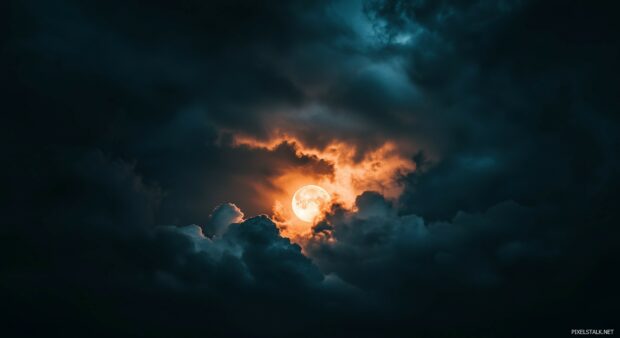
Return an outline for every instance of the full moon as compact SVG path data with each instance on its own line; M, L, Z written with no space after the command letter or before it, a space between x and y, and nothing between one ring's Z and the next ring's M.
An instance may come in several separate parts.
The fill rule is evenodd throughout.
M292 199L292 208L295 214L300 220L311 223L315 220L327 206L331 198L328 192L324 189L315 185L306 185L296 191Z

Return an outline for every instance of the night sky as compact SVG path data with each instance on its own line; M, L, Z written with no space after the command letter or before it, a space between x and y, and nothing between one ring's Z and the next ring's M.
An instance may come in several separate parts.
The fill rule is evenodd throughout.
M134 1L20 0L3 4L1 37L2 147L2 225L0 230L0 335L4 337L541 337L570 336L570 329L619 329L620 233L615 217L620 203L620 115L618 111L620 61L620 20L610 1L412 0L261 1L225 0ZM293 193L308 183L323 187L332 199L313 223L304 223L290 210Z

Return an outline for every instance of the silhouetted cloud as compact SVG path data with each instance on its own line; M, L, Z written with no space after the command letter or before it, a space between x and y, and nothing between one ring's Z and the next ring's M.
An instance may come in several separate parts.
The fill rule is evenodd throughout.
M235 205L231 203L226 203L219 206L215 208L210 216L209 221L205 225L204 229L209 237L219 237L226 232L228 226L233 223L237 223L243 220L244 213Z

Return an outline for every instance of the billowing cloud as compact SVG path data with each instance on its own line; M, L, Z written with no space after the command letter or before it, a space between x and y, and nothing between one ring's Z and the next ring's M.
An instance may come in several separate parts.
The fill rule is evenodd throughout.
M204 229L208 237L219 237L226 232L228 225L235 223L242 222L244 214L237 206L231 203L226 203L219 206L215 208L210 216L209 220L205 226Z
M461 304L446 311L458 311L463 307L473 307L489 312L502 310L485 308L486 306L503 307L506 300L487 300L492 304L486 304L479 299L466 297L478 289L488 287L495 289L510 288L514 293L506 292L503 296L517 295L520 288L527 289L533 287L532 281L519 285L513 278L511 270L524 262L536 261L550 269L561 253L560 249L565 243L558 241L541 229L532 210L512 202L501 203L480 214L461 213L449 222L427 222L415 215L398 216L395 209L378 193L367 192L357 197L357 211L352 212L335 207L324 222L330 225L328 229L319 223L317 235L306 244L306 251L324 271L336 273L346 281L358 287L382 293L384 297L414 312L423 311L434 302L447 302L442 293L448 290L462 292ZM415 298L415 304L407 303Z

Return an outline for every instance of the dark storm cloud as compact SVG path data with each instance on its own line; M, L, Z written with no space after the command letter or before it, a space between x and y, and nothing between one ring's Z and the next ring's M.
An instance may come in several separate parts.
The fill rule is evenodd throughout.
M615 102L618 49L614 11L599 4L521 1L397 1L341 2L291 1L280 4L220 1L135 2L17 1L9 3L7 39L3 39L1 59L7 70L1 80L4 130L2 134L5 186L0 272L6 335L195 336L514 336L559 335L573 327L612 327L618 298L616 207L618 203L618 116ZM265 140L275 129L292 134L310 146L320 147L341 139L366 150L390 140L417 150L418 171L402 177L406 192L395 202L369 191L358 197L355 213L338 207L315 230L316 238L303 249L280 236L274 224L264 216L251 217L272 207L270 179L292 170L325 177L334 173L330 164L312 156L297 156L295 144L283 143L272 150L234 146L230 136L240 133Z
M547 203L570 196L578 190L580 194L589 194L588 182L602 186L618 163L612 149L617 145L617 140L610 138L618 121L611 113L605 92L616 85L610 78L610 67L617 69L615 63L608 62L611 55L618 55L618 49L609 33L615 25L603 9L574 3L558 5L546 3L478 1L458 3L436 2L372 1L365 7L390 45L397 45L398 36L412 36L412 43L395 51L406 58L409 78L423 93L424 106L412 113L419 127L417 136L432 142L430 157L440 156L437 165L428 167L428 172L411 174L407 191L402 201L405 209L430 218L450 218L459 210L480 211L509 198L525 204ZM600 93L594 93L591 86L606 87ZM576 22L581 22L579 32L574 31Z
M326 276L302 254L299 246L280 236L275 224L265 216L253 217L240 223L242 215L236 206L228 204L218 207L205 227L210 231L214 225L218 230L213 239L204 236L201 226L154 226L154 211L161 198L161 190L142 181L132 166L97 153L82 156L74 153L54 154L63 161L47 164L45 173L40 174L37 191L29 191L22 196L29 205L29 210L11 210L1 233L3 240L1 263L3 307L9 315L3 317L4 334L8 336L48 335L77 336L85 334L100 336L135 334L166 337L176 334L187 336L204 336L206 329L210 336L252 335L269 337L323 331L321 326L309 331L304 324L308 315L325 312L324 305L328 302L337 312L358 302L350 297L350 287L333 276Z
M261 136L273 126L269 117L275 112L300 103L302 96L296 86L278 71L277 55L285 55L297 45L322 41L331 35L348 34L347 29L325 15L323 4L297 2L279 6L222 2L156 3L146 9L136 3L83 3L68 1L52 5L45 2L20 2L11 5L11 39L7 40L3 58L10 67L4 82L12 122L37 137L26 138L13 127L5 136L7 144L18 142L28 150L14 149L17 158L33 153L44 153L48 145L78 147L86 151L101 150L135 164L145 179L160 183L167 196L162 203L164 222L190 223L207 216L209 211L223 200L237 201L247 213L268 212L272 203L258 196L252 201L238 197L236 191L257 189L253 184L268 182L271 176L294 167L320 174L330 171L325 163L312 164L312 158L297 158L289 145L281 145L272 154L263 150L231 149L228 143L218 143L229 134L221 129Z
M347 30L335 22L323 17L323 4L315 2L292 2L278 6L269 6L244 2L213 1L207 2L192 1L155 3L147 8L136 2L98 2L89 4L67 1L55 4L31 2L14 4L12 26L19 35L9 42L20 54L12 55L20 80L45 82L54 91L52 83L61 84L55 89L63 94L68 90L91 95L92 87L75 87L77 83L85 82L91 86L112 86L91 100L74 95L69 107L76 109L86 104L97 106L102 100L112 107L106 113L129 119L123 123L128 127L139 128L132 123L142 123L141 117L148 116L148 123L161 123L186 105L199 104L213 124L263 136L268 126L261 115L263 108L296 105L303 99L299 89L280 73L273 61L277 55L285 53L301 43L310 43ZM142 106L132 106L122 98L128 96ZM22 56L33 60L24 64ZM112 123L115 119L108 117L105 122ZM152 108L148 101L158 102Z
M601 238L593 242L588 227L595 223L610 233L615 232L605 220L584 220L579 211L571 212L522 206L512 201L501 202L481 213L459 213L449 221L429 222L416 215L398 216L395 208L378 193L366 192L357 198L355 213L335 206L325 220L315 227L315 237L306 244L306 252L324 272L338 275L346 282L367 292L367 297L380 300L381 313L389 317L393 328L412 326L422 332L436 332L436 328L447 325L460 334L519 336L534 330L537 335L554 335L557 328L581 323L614 322L605 303L618 297L612 290L617 276L603 272L615 262L613 244ZM594 257L607 267L602 270L585 257Z
M449 222L427 223L416 215L397 216L394 208L377 193L366 192L359 196L356 203L358 211L352 213L336 207L326 220L332 227L328 232L333 241L321 236L310 242L306 250L323 271L338 274L345 281L362 289L378 293L390 306L396 321L411 317L421 326L450 321L454 325L461 325L466 322L473 326L485 327L484 322L497 319L518 310L525 294L529 303L545 301L543 297L554 297L550 294L540 294L541 290L553 290L554 286L548 278L549 269L553 269L558 278L574 278L574 271L555 268L565 244L561 238L557 238L547 224L541 224L534 211L513 202L501 203L481 214L461 213ZM475 309L475 314L469 315L467 309ZM507 310L506 304L513 304Z

